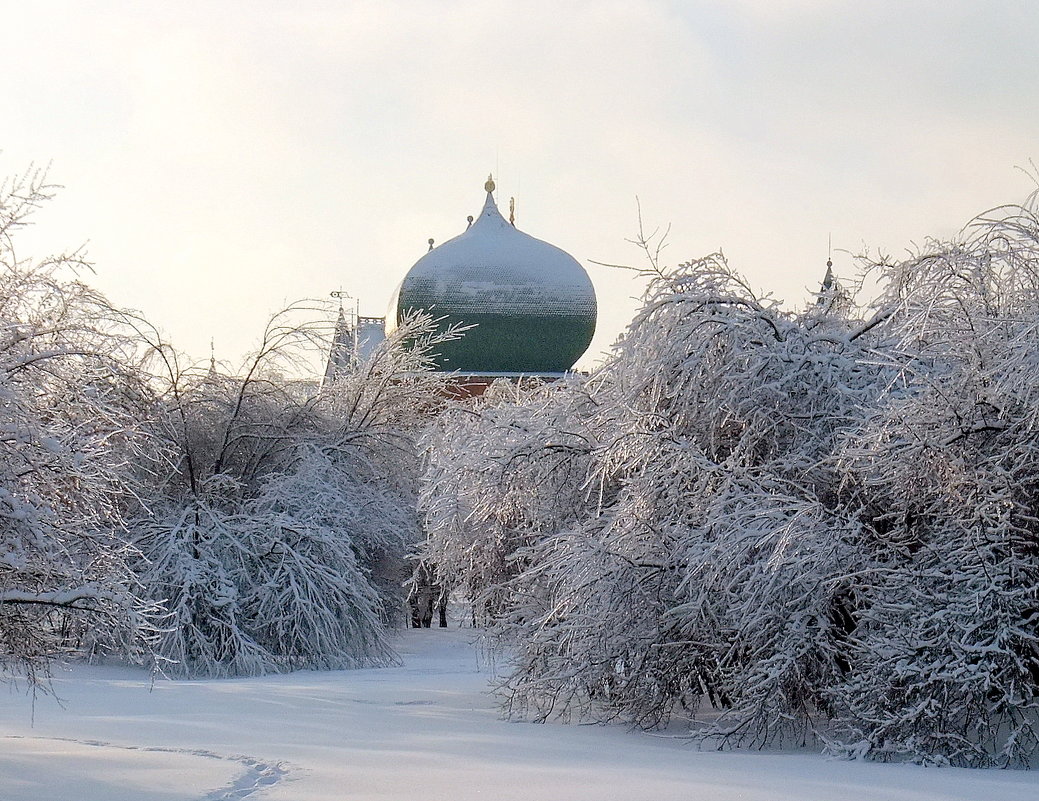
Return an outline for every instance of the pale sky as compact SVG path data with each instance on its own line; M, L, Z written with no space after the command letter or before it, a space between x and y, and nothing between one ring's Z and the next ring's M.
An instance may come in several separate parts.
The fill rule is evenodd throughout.
M206 359L214 337L218 357L234 364L255 342L269 313L293 300L343 289L360 299L361 314L382 315L396 285L433 239L440 243L464 231L466 215L479 213L487 173L495 172L501 209L515 196L518 228L569 251L586 267L598 292L598 333L581 366L591 365L629 321L640 286L629 274L597 266L592 261L641 265L643 257L628 241L637 231L636 196L648 228L672 226L664 263L682 262L721 249L750 282L795 306L803 305L824 273L829 235L838 274L854 274L851 253L867 247L898 255L927 236L950 237L973 215L998 204L1021 201L1035 186L1018 168L1039 157L1039 2L786 0L460 1L181 0L177 2L0 0L0 72L4 77L0 122L0 174L50 162L52 179L65 187L20 246L39 255L86 244L97 271L93 280L116 304L140 309L182 349Z

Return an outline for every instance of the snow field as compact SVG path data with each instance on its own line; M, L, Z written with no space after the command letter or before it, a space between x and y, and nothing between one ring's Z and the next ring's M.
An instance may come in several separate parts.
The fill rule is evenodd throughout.
M0 694L0 799L6 801L340 801L344 799L554 801L954 801L1035 801L1039 796L1039 776L1032 772L941 769L828 760L812 753L701 752L682 741L627 731L624 727L540 725L501 721L487 687L493 671L468 643L469 630L404 631L396 643L403 663L395 668L332 672L310 672L246 679L149 682L146 673L125 668L76 666L60 673L53 684L63 706L50 697L37 699L33 726L31 700L16 690Z

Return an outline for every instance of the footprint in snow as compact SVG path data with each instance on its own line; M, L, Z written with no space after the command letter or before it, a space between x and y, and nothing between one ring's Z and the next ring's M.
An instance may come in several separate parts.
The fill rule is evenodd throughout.
M72 738L48 737L35 738L80 744L92 747L188 755L239 763L246 768L245 772L231 783L215 790L202 797L197 801L243 801L276 784L284 778L288 772L283 762L265 762L251 757L239 755L223 755L203 749L120 745L98 740L83 740ZM8 739L27 739L18 735L9 735Z

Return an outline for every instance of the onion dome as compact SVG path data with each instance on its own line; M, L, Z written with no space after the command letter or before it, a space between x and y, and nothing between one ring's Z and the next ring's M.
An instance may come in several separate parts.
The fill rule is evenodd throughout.
M586 350L596 329L596 301L593 286L583 267L563 250L520 231L502 217L493 198L494 183L490 178L485 186L487 197L481 213L462 234L428 251L407 273L391 302L387 323L392 328L411 310L423 310L441 319L442 328L455 324L474 325L461 339L439 345L436 353L438 368L473 375L504 373L546 374L568 371Z

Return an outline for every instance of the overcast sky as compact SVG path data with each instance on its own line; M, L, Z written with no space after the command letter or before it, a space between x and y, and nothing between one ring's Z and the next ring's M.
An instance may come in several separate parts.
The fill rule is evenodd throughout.
M997 204L1021 201L1035 184L1017 168L1039 158L1039 2L828 2L808 0L439 1L183 0L175 2L4 0L0 37L0 174L51 162L51 178L65 187L22 244L41 254L86 243L98 273L93 280L115 303L140 309L182 349L204 358L214 337L218 356L235 363L254 342L268 314L286 302L342 288L360 299L361 314L383 315L392 290L428 246L458 234L483 203L482 182L494 171L503 212L514 195L519 229L566 249L587 267L599 295L599 330L585 365L612 342L631 316L638 281L592 262L642 264L640 252L627 241L637 232L636 196L648 228L672 226L664 262L681 262L722 248L732 265L791 306L803 305L823 275L831 235L837 272L854 273L850 255L867 247L898 255L927 236L950 237L973 215Z

